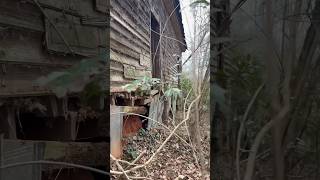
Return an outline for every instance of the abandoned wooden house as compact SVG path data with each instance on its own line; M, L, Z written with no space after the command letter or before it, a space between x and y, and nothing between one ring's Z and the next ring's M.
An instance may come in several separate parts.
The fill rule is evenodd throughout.
M122 152L121 137L135 134L140 127L149 128L154 127L154 121L142 121L146 119L134 114L139 114L161 122L166 116L168 109L168 103L159 99L162 94L160 89L152 91L151 96L141 96L134 93L136 92L127 92L122 86L136 79L146 76L160 79L167 84L178 84L179 80L178 76L181 71L181 63L180 59L181 55L186 49L184 33L181 14L181 9L179 0L110 0L111 7L110 12L111 19L110 26L110 80L111 86L110 93L111 105L110 109L111 113L110 120L111 148L111 154L117 157L121 156Z
M109 168L109 142L108 138L109 132L107 116L103 115L104 110L100 108L100 101L95 102L99 108L91 107L98 116L81 118L79 114L81 110L79 94L70 92L67 97L59 98L46 87L39 87L33 81L41 76L45 76L52 72L64 71L84 58L97 57L107 50L107 25L108 5L106 0L0 0L0 132L1 136L0 145L0 166L5 166L13 163L42 160L60 161L83 165L105 170ZM96 180L105 179L107 176L76 168L54 165L38 164L12 167L1 171L0 179L5 180L45 180L54 179L59 174L58 180L66 179L77 179Z

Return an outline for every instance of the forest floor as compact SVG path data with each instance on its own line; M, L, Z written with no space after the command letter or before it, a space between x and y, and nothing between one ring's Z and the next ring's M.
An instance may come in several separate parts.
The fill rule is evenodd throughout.
M208 175L201 175L201 171L196 162L191 147L173 135L172 137L159 153L147 167L134 172L128 175L135 177L147 177L151 179L167 180L190 179L210 179ZM170 134L170 131L160 128L158 129L153 129L149 131L140 130L138 135L125 139L126 146L123 159L130 162L143 152L145 153L136 164L141 164L145 163L160 146ZM205 159L205 170L209 172L209 148L210 143L209 138L210 129L209 118L209 113L204 113L201 124L201 129L202 149ZM178 135L188 142L188 135L185 126L181 126L177 131ZM168 128L174 129L173 124Z

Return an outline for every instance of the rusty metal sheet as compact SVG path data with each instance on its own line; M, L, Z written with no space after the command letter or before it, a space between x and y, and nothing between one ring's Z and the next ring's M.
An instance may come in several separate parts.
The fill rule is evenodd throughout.
M124 120L123 130L122 131L123 137L128 137L136 135L142 127L142 122L139 116L131 115L127 116L126 117Z

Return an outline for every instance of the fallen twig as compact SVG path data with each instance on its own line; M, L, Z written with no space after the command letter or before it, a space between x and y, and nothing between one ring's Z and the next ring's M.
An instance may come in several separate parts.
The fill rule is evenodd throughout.
M193 100L189 106L188 110L187 117L182 121L172 130L170 134L166 139L160 146L156 151L144 164L136 166L130 169L123 172L117 171L115 171L111 170L110 173L113 174L120 175L125 173L129 173L130 172L144 167L150 164L157 154L161 151L164 146L170 139L175 133L176 130L183 124L188 120L189 120L190 116L191 108L195 102L196 103L199 100L200 96L200 95L195 99Z
M124 170L123 168L115 157L110 154L110 158L114 161L115 161L116 164L119 169L121 170L128 180L132 180L130 178Z

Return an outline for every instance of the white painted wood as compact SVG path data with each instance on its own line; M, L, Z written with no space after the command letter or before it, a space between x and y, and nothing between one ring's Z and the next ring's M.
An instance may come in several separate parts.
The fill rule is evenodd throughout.
M122 136L123 118L123 114L120 113L123 112L123 108L120 106L116 106L110 105L110 140L111 142L110 147L111 151L110 152L114 157L118 158L120 157L122 153L122 149L121 142Z

